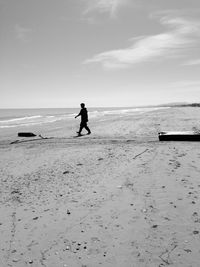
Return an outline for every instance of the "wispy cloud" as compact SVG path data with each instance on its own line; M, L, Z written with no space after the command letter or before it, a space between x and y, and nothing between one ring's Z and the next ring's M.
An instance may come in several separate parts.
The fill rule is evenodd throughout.
M185 87L189 88L194 87L198 87L199 89L200 84L200 80L182 80L184 81L179 81L171 83L170 86L172 88L185 88Z
M97 11L101 13L107 13L112 17L114 17L117 13L120 7L125 6L129 3L130 0L85 0L87 4L87 9L86 7L85 14L86 14L90 13L94 11Z
M190 60L184 63L184 65L188 66L199 65L200 65L200 59L193 59L195 60Z
M177 92L182 93L182 95L187 92L190 93L195 92L199 92L200 82L200 80L182 80L184 81L179 81L171 83L166 85L165 89L169 91L172 91L173 89L173 93Z
M16 38L23 42L28 42L29 40L28 36L31 31L32 33L32 29L23 27L21 25L17 24L15 26L15 30Z
M90 59L86 60L85 63L101 63L104 68L108 69L125 68L129 67L134 64L147 61L151 61L160 58L165 58L181 56L184 49L193 47L200 38L200 23L197 21L190 20L179 17L163 16L165 17L159 18L160 23L169 29L167 31L156 35L137 37L137 39L132 39L133 43L130 47L122 49L113 50L104 52L96 55Z

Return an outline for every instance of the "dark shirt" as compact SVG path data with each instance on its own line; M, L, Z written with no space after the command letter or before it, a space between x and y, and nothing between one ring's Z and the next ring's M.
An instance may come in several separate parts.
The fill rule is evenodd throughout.
M87 109L86 108L82 108L80 111L79 115L81 116L81 122L88 122L88 116Z

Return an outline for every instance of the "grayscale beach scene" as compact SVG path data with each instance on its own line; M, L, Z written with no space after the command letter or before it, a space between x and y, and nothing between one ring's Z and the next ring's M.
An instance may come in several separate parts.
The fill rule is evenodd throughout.
M200 2L196 0L57 0L20 0L16 1L0 0L0 187L0 267L166 267L200 267L200 54Z

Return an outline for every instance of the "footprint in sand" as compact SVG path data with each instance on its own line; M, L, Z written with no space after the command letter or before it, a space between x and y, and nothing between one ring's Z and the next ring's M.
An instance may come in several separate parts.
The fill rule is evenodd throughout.
M69 171L64 171L63 174L69 174L71 172Z
M180 162L174 159L173 160L169 160L169 165L172 165L173 167L172 171L174 172L174 170L175 170L181 167L181 166Z
M200 223L200 219L198 213L197 212L193 212L192 217L193 222L196 223Z
M179 154L178 157L182 157L186 156L186 153L181 153L183 154Z

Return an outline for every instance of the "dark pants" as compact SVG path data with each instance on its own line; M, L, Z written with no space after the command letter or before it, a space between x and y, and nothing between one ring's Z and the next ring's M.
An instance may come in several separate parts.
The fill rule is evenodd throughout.
M83 129L84 128L89 132L87 133L91 133L91 132L88 126L87 127L87 122L81 122L80 124L80 128L78 133L81 134L81 132Z

